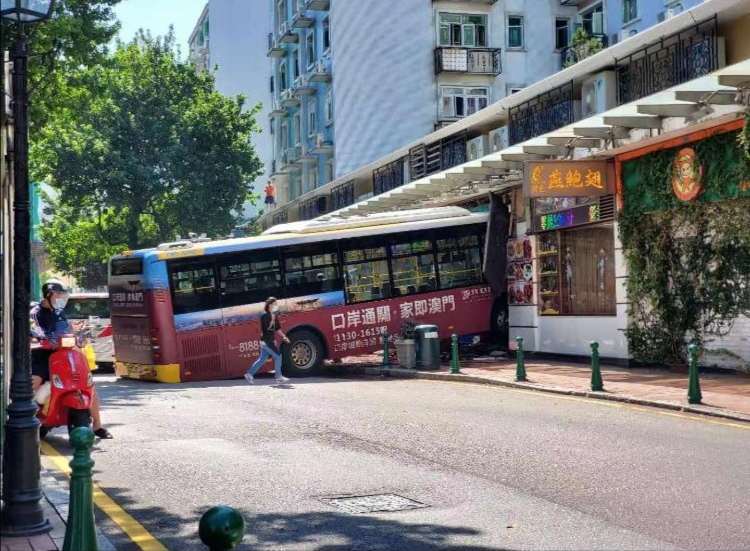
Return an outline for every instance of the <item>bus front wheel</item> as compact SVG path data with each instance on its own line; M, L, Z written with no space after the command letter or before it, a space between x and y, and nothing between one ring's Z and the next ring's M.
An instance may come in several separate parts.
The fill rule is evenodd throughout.
M306 377L315 375L323 361L324 357L324 350L320 338L313 332L306 330L300 330L294 332L289 336L291 343L285 346L282 351L283 355L283 367L285 372L292 377Z

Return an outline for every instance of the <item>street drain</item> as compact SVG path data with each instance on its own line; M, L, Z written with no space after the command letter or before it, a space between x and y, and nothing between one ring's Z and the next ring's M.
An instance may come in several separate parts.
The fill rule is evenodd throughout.
M351 496L323 497L318 499L324 502L351 514L357 514L377 512L391 512L408 510L428 507L430 506L395 494L377 494L375 495Z

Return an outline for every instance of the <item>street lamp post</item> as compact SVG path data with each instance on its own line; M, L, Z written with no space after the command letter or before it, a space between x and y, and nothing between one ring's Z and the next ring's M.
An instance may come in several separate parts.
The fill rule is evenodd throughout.
M10 402L7 409L3 470L3 487L2 536L28 536L49 531L51 527L41 506L39 423L36 418L37 406L34 400L31 372L29 307L30 309L30 213L28 171L28 72L28 49L24 26L50 18L55 0L0 0L0 17L16 23L17 33L11 51L13 66L12 80L13 98L13 253L12 257L14 282L12 347L13 369L10 386Z

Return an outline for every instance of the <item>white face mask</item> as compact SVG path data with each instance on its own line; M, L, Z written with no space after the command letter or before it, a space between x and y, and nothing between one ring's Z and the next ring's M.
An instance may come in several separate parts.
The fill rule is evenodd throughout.
M58 311L62 311L65 307L69 299L65 298L55 298L52 303L53 308Z

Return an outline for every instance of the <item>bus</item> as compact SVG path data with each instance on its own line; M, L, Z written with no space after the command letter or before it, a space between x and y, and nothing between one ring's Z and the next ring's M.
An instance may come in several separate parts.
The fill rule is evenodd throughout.
M456 206L356 217L296 222L275 226L256 237L199 242L183 241L162 244L153 249L125 252L109 259L109 291L117 376L171 383L241 377L259 354L260 319L266 298L273 295L279 302L283 327L292 344L282 346L284 374L295 377L315 375L324 361L382 351L384 330L391 336L399 332L404 322L435 324L439 329L439 338L487 333L501 306L485 280L482 271L488 213L475 214ZM272 370L270 362L263 370Z

